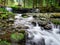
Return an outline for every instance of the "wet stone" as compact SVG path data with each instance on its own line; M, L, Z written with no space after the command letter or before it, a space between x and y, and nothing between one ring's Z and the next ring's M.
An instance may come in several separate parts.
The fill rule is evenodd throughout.
M53 29L52 28L51 24L47 24L49 25L44 26L44 29L49 30Z
M32 22L32 25L35 26L36 26L36 22Z
M37 18L37 16L35 15L33 15L33 18Z
M40 21L39 20L38 25L43 27L48 24L47 23L46 21Z

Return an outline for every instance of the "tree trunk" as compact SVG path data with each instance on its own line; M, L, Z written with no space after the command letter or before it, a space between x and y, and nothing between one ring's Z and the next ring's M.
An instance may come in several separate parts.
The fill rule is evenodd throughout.
M37 6L37 0L36 1L36 8Z
M34 7L34 0L33 1L33 9Z
M27 0L24 0L24 9L25 7L25 1Z

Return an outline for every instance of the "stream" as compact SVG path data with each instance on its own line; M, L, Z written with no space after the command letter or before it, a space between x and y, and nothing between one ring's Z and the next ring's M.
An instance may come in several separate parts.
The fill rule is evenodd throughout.
M39 27L38 20L34 19L32 15L29 15L29 17L25 18L22 17L22 14L16 14L14 24L15 29L16 27L20 27L23 26L21 27L25 26L29 27L29 28L25 30L27 34L26 39L26 45L60 45L60 25L57 25L57 26L52 23L50 25L53 27L49 30L45 29L41 29L43 28L40 26ZM35 25L31 23L34 21L35 21ZM11 11L10 7L9 10L7 7L7 10Z
M15 17L14 27L23 26L28 26L29 28L25 30L28 35L26 37L26 45L60 45L60 26L59 25L57 26L51 23L52 29L50 30L42 29L41 25L40 27L39 25L37 21L37 20L34 19L32 15L28 16L30 17L24 18L21 16L23 14L17 14ZM35 27L31 22L33 22L35 20L36 23Z

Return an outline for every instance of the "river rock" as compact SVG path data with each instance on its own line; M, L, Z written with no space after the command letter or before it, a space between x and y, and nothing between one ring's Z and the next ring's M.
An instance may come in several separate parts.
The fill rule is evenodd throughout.
M27 26L19 26L16 28L21 29L29 29L29 27Z
M2 31L1 30L0 35L3 35L7 32Z
M28 18L29 16L25 14L21 15L23 18Z
M33 18L37 18L37 16L35 15L33 15Z
M39 20L38 25L43 27L43 26L47 25L47 22L45 21L40 21Z
M14 19L10 18L7 20L6 19L7 23L11 22L14 22Z
M36 22L32 22L32 25L35 26L36 26Z
M24 27L21 28L23 29L29 29L29 27L28 26L24 26Z
M46 18L40 18L40 20L44 21L48 21L47 20Z
M48 25L44 26L44 29L51 30L49 29L53 29L52 28L51 24L46 24Z
M35 11L35 13L40 13L40 9L36 8Z

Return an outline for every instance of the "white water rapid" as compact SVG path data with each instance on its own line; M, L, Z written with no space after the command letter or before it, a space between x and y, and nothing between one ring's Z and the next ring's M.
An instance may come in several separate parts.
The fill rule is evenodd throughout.
M27 18L24 18L20 16L23 14L17 14L15 17L16 19L14 23L15 23L15 27L20 26L18 25L28 26L29 28L30 29L26 29L26 31L28 34L26 38L26 45L60 45L60 33L59 35L60 30L60 26L57 26L57 28L54 24L50 24L52 25L52 29L50 30L44 30L46 29L42 30L41 27L41 25L40 27L36 21L36 26L32 26L34 25L30 23L35 19L31 16Z

